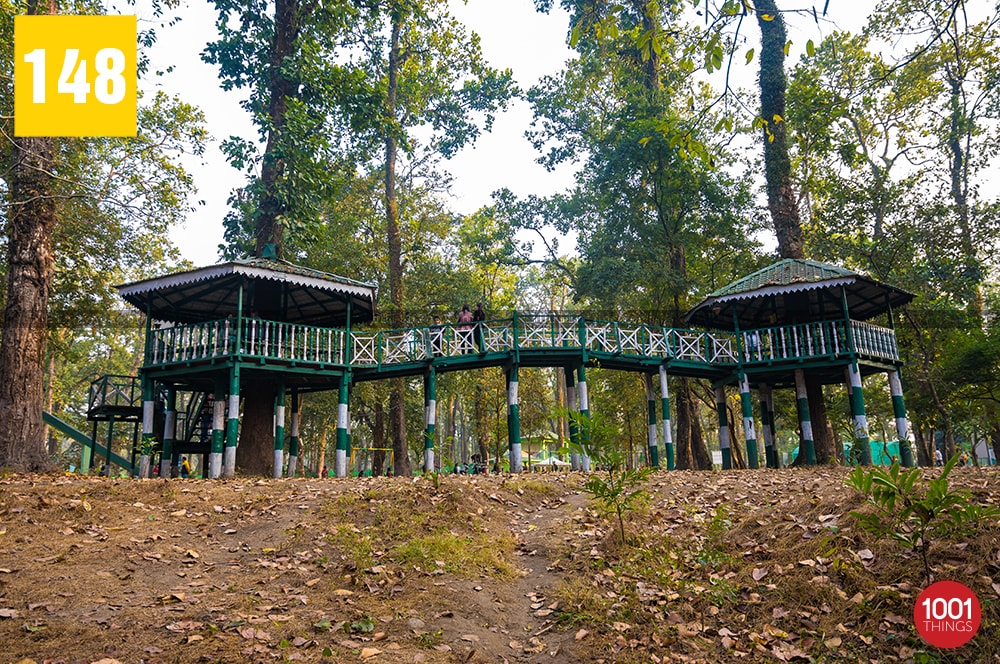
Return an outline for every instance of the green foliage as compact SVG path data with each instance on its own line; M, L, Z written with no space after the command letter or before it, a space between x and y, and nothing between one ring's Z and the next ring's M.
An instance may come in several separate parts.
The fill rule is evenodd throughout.
M611 429L600 415L591 415L564 409L557 409L557 415L571 419L579 433L580 444L568 443L568 451L588 456L597 471L587 479L583 489L617 518L621 544L626 547L628 543L623 515L639 508L649 496L644 486L651 472L649 467L630 468L628 462L628 451L617 443Z
M897 462L889 468L857 466L846 479L847 485L862 494L875 510L870 512L851 512L861 527L879 538L887 538L920 555L927 583L931 581L929 558L930 547L934 542L948 537L973 531L982 521L1000 518L1000 511L996 507L977 504L969 492L949 489L948 476L960 457L955 455L949 459L938 476L928 482L925 489L921 485L922 470L918 468L902 470Z

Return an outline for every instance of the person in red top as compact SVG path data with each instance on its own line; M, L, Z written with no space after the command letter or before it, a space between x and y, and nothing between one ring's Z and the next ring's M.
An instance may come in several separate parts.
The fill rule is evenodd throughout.
M468 304L465 304L458 316L457 334L459 339L459 351L464 353L473 352L472 337L474 328L473 321L473 316L469 308Z

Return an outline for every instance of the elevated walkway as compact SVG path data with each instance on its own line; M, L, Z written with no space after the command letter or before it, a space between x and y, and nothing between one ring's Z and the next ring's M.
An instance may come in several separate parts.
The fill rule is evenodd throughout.
M458 323L380 331L357 331L247 318L238 327L232 318L159 328L152 331L145 368L154 372L180 368L186 370L239 360L247 368L301 367L314 371L351 372L355 382L423 374L431 365L440 373L516 363L524 367L595 366L652 373L665 366L669 374L720 380L731 374L738 365L750 374L786 374L792 366L815 369L826 364L836 365L853 356L883 368L900 363L894 330L859 321L829 321L770 327L741 332L670 328L652 325L592 320L583 317L552 314L515 314L511 317L486 321L471 329Z

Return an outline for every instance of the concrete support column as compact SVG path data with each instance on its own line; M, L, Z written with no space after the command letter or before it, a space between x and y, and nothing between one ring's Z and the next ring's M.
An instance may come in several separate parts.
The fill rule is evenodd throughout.
M747 462L749 468L754 469L759 468L759 454L752 409L752 403L749 382L745 374L741 374L739 381L741 407L746 444Z
M727 404L725 390L724 386L720 385L715 388L719 429L719 442L722 455L722 470L732 469L732 456L730 432L728 424Z
M235 477L236 461L236 451L238 439L239 420L240 380L240 368L238 364L231 370L228 402L225 444L223 464L223 475L226 479Z
M425 416L424 455L424 472L433 472L435 468L435 454L434 450L436 426L436 371L432 366L424 377Z
M803 371L797 368L794 373L795 378L797 411L801 429L801 441L799 454L805 454L805 460L808 465L816 465L816 460L814 440L808 401L807 390Z
M168 388L167 395L163 440L163 445L160 460L159 476L162 478L171 478L173 447L176 437L176 389Z
M773 396L771 388L768 384L761 383L758 388L760 400L762 432L762 436L765 448L765 462L767 468L779 468L777 450L775 444L774 419L773 406Z
M293 389L291 397L290 432L289 456L286 473L287 477L295 477L297 471L299 455L300 413L299 395L297 389Z
M589 398L586 379L585 367L581 364L577 370L577 390L579 402L579 411L582 417L589 418L590 413L589 406ZM590 458L586 451L589 445L589 434L586 430L581 433L581 443L584 453L581 457L581 471L590 472Z
M507 372L508 416L509 460L511 473L518 473L522 471L522 454L520 438L520 426L518 396L518 364L513 364Z
M581 456L579 452L574 449L580 444L579 431L576 420L571 416L578 411L578 398L575 380L574 370L569 367L564 368L566 391L567 410L570 414L568 425L571 444L575 447L570 456L571 470L578 471L581 469Z
M222 471L225 417L226 401L220 397L224 391L217 383L213 396L213 420L208 472L211 479L220 478Z
M144 479L150 477L151 461L151 450L154 443L153 426L155 403L153 399L153 382L144 376L141 380L143 401L141 433L141 451L138 474L139 478Z
M909 445L909 424L906 411L899 371L895 370L888 373L889 386L891 395L900 454L900 462L903 467L913 467L914 463L912 451Z
M647 400L648 455L648 462L650 467L655 468L659 468L659 457L657 428L656 405L656 397L653 385L652 376L649 374L643 374L644 383Z
M275 423L274 436L274 453L272 477L277 478L282 477L284 461L285 405L286 392L284 382L279 384L275 401L274 410L274 419Z
M861 377L856 362L851 362L845 369L846 378L849 386L849 397L850 407L855 433L855 448L860 453L858 459L860 465L869 466L872 462L869 432L865 408Z
M345 373L340 379L336 436L335 465L335 473L338 478L348 477L349 426L349 376Z
M675 466L675 462L674 445L672 437L669 400L668 379L665 366L659 366L659 373L661 396L662 426L667 470L674 470Z

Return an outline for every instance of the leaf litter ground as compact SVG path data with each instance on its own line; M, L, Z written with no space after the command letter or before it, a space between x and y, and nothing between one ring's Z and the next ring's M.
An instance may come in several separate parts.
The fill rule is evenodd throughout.
M860 496L845 487L843 468L657 474L648 481L649 501L628 519L629 546L622 547L613 524L582 492L580 475L548 473L522 477L458 476L340 480L128 480L10 475L0 481L0 662L145 662L520 662L1000 662L1000 523L983 524L974 534L932 544L935 578L958 580L975 590L984 610L979 635L959 650L938 650L923 644L912 625L913 602L924 585L919 561L891 541L877 541L857 528L850 512L864 508ZM965 468L954 471L951 482L985 504L1000 504L997 470Z

